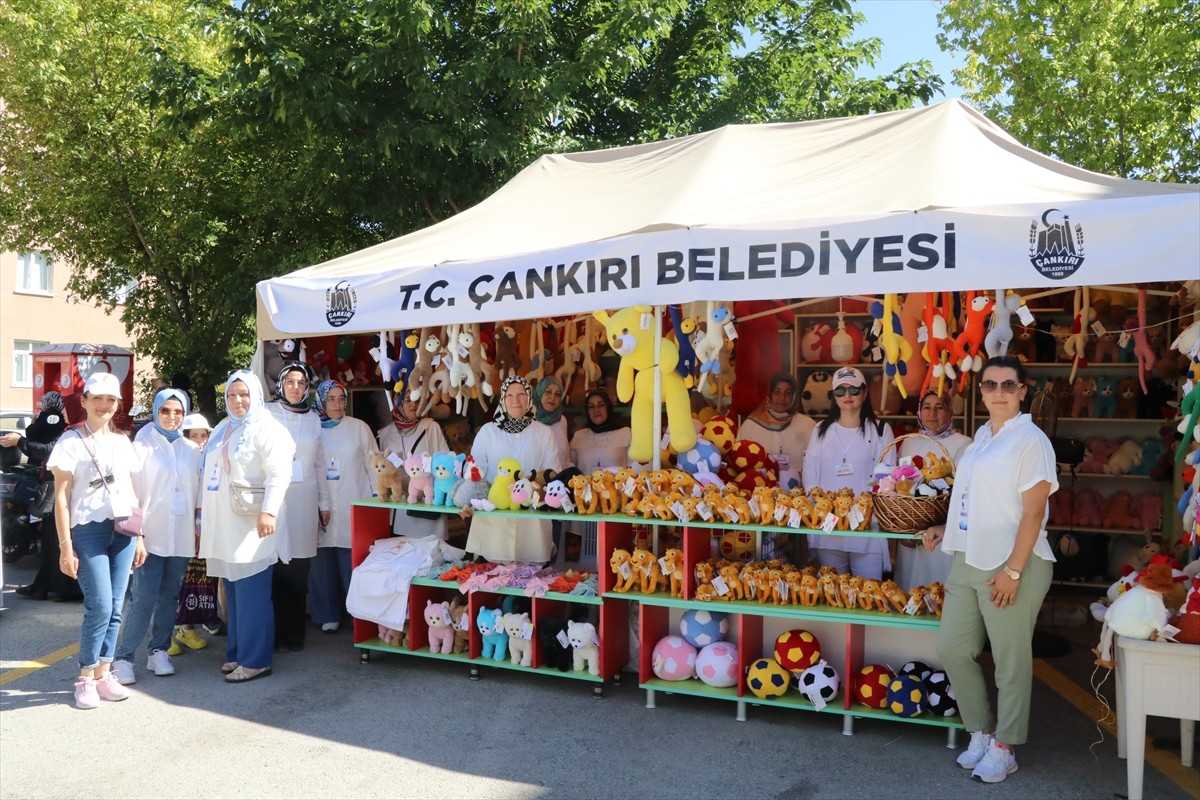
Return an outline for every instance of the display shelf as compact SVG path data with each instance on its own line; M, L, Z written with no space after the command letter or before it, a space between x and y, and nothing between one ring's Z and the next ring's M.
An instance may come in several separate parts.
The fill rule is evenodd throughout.
M552 676L560 678L572 679L596 683L603 683L603 678L585 671L562 671L545 667L526 666L515 664L508 660L500 660L483 657L469 660L472 667L485 667Z
M444 654L431 652L427 646L415 649L387 644L377 637L358 642L354 645L360 649L430 658L438 660L453 661L469 664L472 660L467 653L454 653Z
M1150 475L1133 474L1129 473L1115 474L1074 471L1060 468L1057 474L1061 476L1073 476L1078 479L1089 478L1087 479L1098 478L1112 480L1151 481Z
M1115 528L1089 527L1049 524L1045 526L1047 531L1120 535L1126 534L1138 536L1143 536L1148 532L1152 534L1157 534L1161 532L1161 528L1148 531L1141 529Z
M954 729L965 729L959 718L941 718L929 716L925 714L916 717L908 718L900 717L885 709L873 709L856 702L840 712L853 717L872 719L894 721Z
M1125 424L1130 424L1134 423L1143 424L1152 424L1163 425L1169 423L1161 418L1131 418L1109 417L1069 417L1061 416L1056 418L1058 423L1086 423L1090 424L1099 423L1114 424L1112 423Z
M549 591L539 595L527 595L523 588L513 587L496 587L485 590L489 593L507 596L524 597L531 600L536 598L540 599L599 606L603 599L597 596L574 595L567 593ZM417 577L412 580L412 585L449 589L460 592L461 585L454 581L445 581L433 578L423 577Z
M652 678L638 683L640 689L659 691L666 693L736 701L746 699L738 695L738 687L713 687L695 678L676 681L665 680L658 678Z
M886 612L856 608L852 610L825 605L819 605L811 607L767 604L743 600L685 600L662 592L652 595L639 595L635 598L647 603L672 608L715 611L732 614L751 614L790 620L818 621L870 626L899 627L909 629L937 629L940 623L940 617L925 615L910 615L898 612ZM615 596L620 597L632 595L633 591Z
M1095 371L1108 369L1125 370L1135 370L1138 366L1138 362L1090 362L1086 364L1075 365L1078 370ZM1069 360L1060 362L1024 362L1024 366L1028 369L1069 369L1074 365Z

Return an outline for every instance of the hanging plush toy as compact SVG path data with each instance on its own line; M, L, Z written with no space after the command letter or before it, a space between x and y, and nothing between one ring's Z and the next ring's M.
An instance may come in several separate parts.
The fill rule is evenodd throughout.
M695 342L695 351L700 374L697 389L702 391L709 376L715 377L720 369L720 353L725 344L724 326L731 322L731 312L727 306L713 301L706 301L706 327L703 333Z
M517 332L512 326L498 323L495 327L494 339L495 347L495 361L497 378L502 381L508 377L516 375L520 369L522 361L518 351Z
M908 370L908 361L913 355L912 345L904 336L899 317L899 302L896 294L885 294L882 303L872 303L871 314L876 320L879 327L879 343L884 353L884 373L897 387L902 397L907 398L907 391L902 380Z
M1151 372L1157 359L1157 355L1149 343L1147 317L1146 311L1147 291L1144 286L1139 286L1138 291L1137 320L1137 328L1134 333L1134 351L1139 367L1139 376L1143 393L1148 394L1146 378Z
M1003 356L1007 354L1009 344L1013 338L1013 330L1010 317L1017 312L1024 302L1020 295L1014 292L997 289L994 304L992 325L985 337L984 346L989 357Z
M695 377L698 367L696 352L692 344L691 337L697 327L694 319L690 317L684 317L680 306L676 304L667 306L672 327L674 332L675 342L679 352L679 360L676 370L683 379L686 387L690 389L695 384Z
M672 445L677 452L685 452L695 446L697 435L691 419L688 391L677 371L678 351L675 344L663 339L657 365L655 357L652 307L638 304L621 310L611 316L605 311L596 311L593 316L606 328L610 345L621 358L617 381L617 394L620 401L632 403L630 456L631 461L651 462L659 442L653 441L655 366L661 376L662 398L667 414L668 428Z
M926 334L922 355L930 365L922 389L922 395L937 381L935 389L938 395L944 395L948 389L947 381L953 382L956 376L955 368L951 358L953 340L950 335L949 322L951 315L951 292L927 293L923 314L923 318Z
M1079 366L1087 366L1087 360L1085 356L1085 350L1088 326L1094 317L1094 313L1090 306L1090 287L1084 286L1075 290L1073 300L1073 321L1070 332L1064 343L1064 350L1066 354L1072 361L1072 366L1068 381L1074 383Z
M783 327L790 329L794 321L794 315L783 302L776 300L735 301L732 314L737 321L738 345L734 354L734 371L736 378L733 384L729 413L739 417L750 414L760 401L770 393L770 378L780 370L782 362L779 331Z
M951 357L960 370L959 390L967 389L971 375L982 368L982 359L979 354L986 336L986 323L994 305L994 300L986 294L973 292L968 292L964 307L966 319L961 331L955 339L951 352Z

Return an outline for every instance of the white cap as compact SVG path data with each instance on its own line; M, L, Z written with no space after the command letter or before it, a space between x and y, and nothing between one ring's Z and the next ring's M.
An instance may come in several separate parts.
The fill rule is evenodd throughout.
M853 367L842 367L836 371L833 381L832 388L836 389L842 386L864 386L866 382L862 372Z
M212 430L205 417L199 413L194 413L185 416L181 429L182 431L186 431L200 429L208 431Z
M88 377L84 386L84 394L92 396L109 396L121 399L120 384L116 376L108 372L96 372Z

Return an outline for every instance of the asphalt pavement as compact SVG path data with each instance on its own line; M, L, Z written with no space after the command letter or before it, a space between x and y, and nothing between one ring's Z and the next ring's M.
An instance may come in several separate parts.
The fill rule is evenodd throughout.
M1047 614L1047 635L1058 641L1037 664L1030 741L1017 751L1020 770L998 785L979 784L956 766L943 728L857 719L854 736L842 736L842 717L752 706L745 722L736 721L734 703L658 693L652 710L632 673L597 700L588 683L485 668L483 680L471 681L464 666L412 657L374 653L369 664L361 664L348 626L331 635L310 627L305 651L277 655L272 676L243 685L225 685L219 673L225 639L210 636L211 647L174 658L177 675L160 679L145 672L143 654L129 700L82 712L71 705L81 604L28 600L13 590L33 577L34 557L6 567L0 616L0 798L774 798L796 800L803 798L1124 798L1126 793L1125 762L1117 758L1115 734L1100 732L1090 713L1101 709L1086 686L1098 627L1073 613ZM1179 766L1179 723L1152 718L1144 787L1146 798L1200 798L1200 772ZM1111 677L1102 691L1112 695Z

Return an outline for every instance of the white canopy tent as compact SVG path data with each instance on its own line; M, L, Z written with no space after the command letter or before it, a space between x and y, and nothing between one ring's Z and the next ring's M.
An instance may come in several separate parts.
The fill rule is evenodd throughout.
M1072 167L1030 150L960 100L914 110L802 123L734 126L672 140L609 150L543 156L479 205L423 230L258 284L259 338L372 332L458 322L510 320L572 314L636 304L1024 287L1049 287L1200 278L1200 186L1125 180Z

